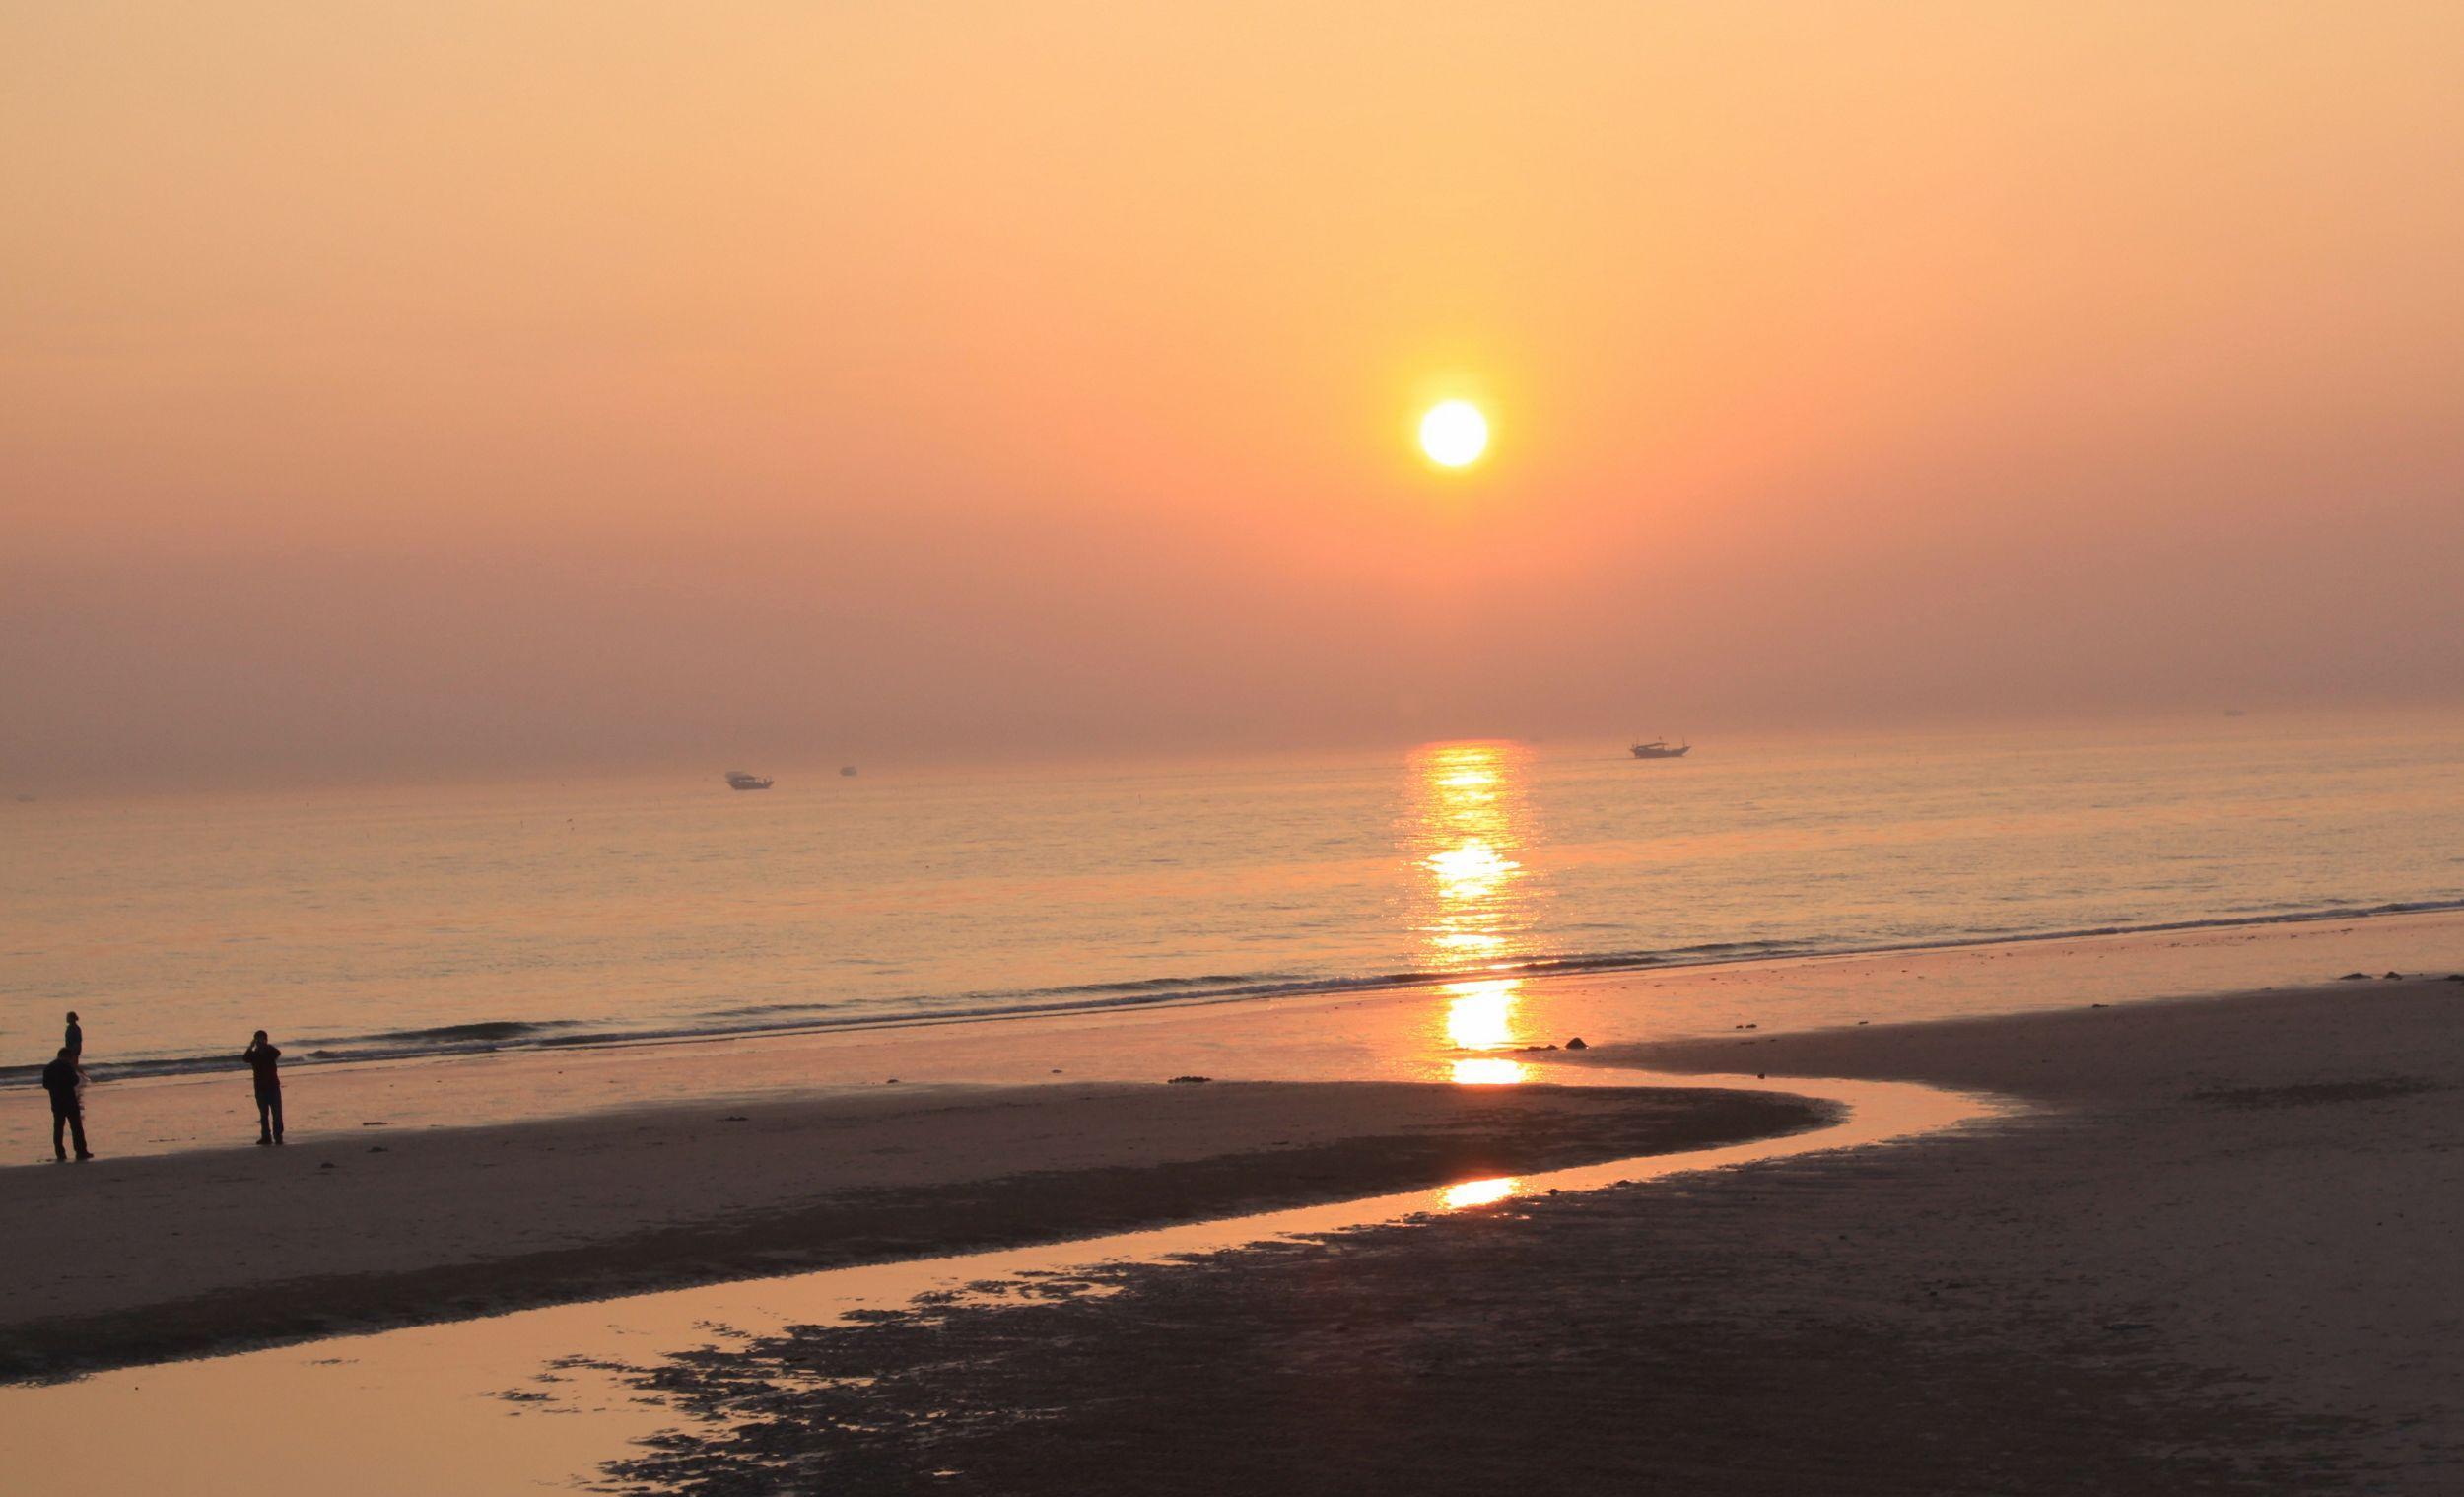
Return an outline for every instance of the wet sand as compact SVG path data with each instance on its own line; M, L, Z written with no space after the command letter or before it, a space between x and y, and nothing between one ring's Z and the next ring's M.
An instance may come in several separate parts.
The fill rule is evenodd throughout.
M538 1123L459 1129L365 1129L352 1138L0 1171L0 1376L40 1376L681 1285L1083 1237L1447 1183L1775 1136L1820 1125L1835 1109L1797 1098L1728 1090L1208 1082L1021 1088L907 1087L794 1100L632 1110Z
M956 1302L683 1352L632 1370L688 1424L621 1466L642 1491L1255 1492L2119 1493L2452 1492L2464 1486L2464 984L2411 980L1950 1023L1605 1048L1585 1058L1659 1067L1906 1079L2000 1090L2035 1104L2018 1116L1887 1147L1807 1156L1644 1186L1587 1191L1169 1264L1102 1267L1018 1303Z

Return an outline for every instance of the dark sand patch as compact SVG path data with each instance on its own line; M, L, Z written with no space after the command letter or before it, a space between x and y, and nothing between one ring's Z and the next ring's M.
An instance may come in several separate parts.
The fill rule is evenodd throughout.
M2317 1082L2266 1087L2211 1087L2190 1093L2190 1100L2212 1105L2244 1109L2319 1106L2387 1100L2439 1089L2438 1084L2422 1078L2401 1076L2337 1082Z

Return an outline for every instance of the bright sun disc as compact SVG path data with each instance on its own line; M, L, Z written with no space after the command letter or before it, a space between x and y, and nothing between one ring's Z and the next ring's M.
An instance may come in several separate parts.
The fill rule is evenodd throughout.
M1432 461L1447 467L1461 467L1478 459L1488 442L1488 428L1485 419L1475 407L1464 400L1448 400L1433 407L1423 417L1419 430L1420 442L1424 451Z

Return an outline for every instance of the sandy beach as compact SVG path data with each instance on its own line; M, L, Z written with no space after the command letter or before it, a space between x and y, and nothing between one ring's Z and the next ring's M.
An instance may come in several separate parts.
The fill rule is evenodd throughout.
M2435 980L2336 984L2300 990L1996 1019L1597 1052L1590 1059L1684 1067L1893 1077L2002 1090L2034 1105L2019 1117L1919 1141L1562 1196L1178 1263L1093 1270L1092 1293L996 1306L949 1305L674 1356L635 1369L641 1385L710 1418L624 1466L641 1491L770 1491L790 1476L840 1491L1124 1492L1673 1491L1709 1493L2451 1492L2464 1476L2464 1296L2455 1287L2464 985Z
M1776 1136L1826 1123L1831 1107L1778 1094L1605 1088L1205 1082L1037 1088L916 1087L743 1108L646 1108L521 1124L397 1132L373 1127L353 1138L0 1172L0 1273L13 1287L0 1321L0 1375L41 1376L704 1282L1075 1238L1494 1176Z

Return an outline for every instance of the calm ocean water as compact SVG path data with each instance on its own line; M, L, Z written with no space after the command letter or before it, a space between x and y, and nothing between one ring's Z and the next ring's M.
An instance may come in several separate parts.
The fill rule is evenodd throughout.
M716 776L0 805L0 1053L10 1074L50 1055L64 1008L83 1011L95 1068L150 1070L239 1050L251 1028L268 1027L302 1059L1260 995L1496 968L1671 963L2214 920L2260 919L2464 901L2464 721L2416 717L2338 723L2242 718L2100 732L1719 741L1677 763L1636 763L1614 745L1445 744L1335 759L1102 770L783 773L771 791L730 793Z

